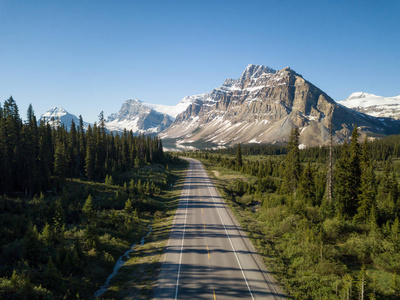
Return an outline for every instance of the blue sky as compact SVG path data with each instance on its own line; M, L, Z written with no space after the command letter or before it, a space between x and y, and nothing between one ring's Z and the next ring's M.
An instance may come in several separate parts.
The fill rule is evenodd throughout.
M236 0L136 1L116 1L0 0L0 100L2 104L11 94L18 103L23 119L30 102L38 116L53 106L60 106L77 115L82 114L85 121L94 122L102 109L106 115L118 111L124 100L137 98L146 102L174 105L187 95L208 92L222 84L225 78L238 78L248 64L263 64L278 70L289 66L338 101L344 99L352 92L361 91L387 96L400 95L400 1L336 1Z

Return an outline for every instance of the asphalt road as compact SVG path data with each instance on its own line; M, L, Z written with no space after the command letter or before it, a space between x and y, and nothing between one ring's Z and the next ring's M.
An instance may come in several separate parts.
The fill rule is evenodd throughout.
M287 298L265 268L247 237L221 198L201 163L193 159L188 159L190 164L171 232L166 252L165 260L162 266L155 294L156 299L275 299Z

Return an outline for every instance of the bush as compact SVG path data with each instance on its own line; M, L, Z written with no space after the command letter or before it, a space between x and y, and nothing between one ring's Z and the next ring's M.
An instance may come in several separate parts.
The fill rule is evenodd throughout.
M324 235L325 240L329 243L335 243L339 238L342 233L343 228L342 221L336 218L332 219L326 219L322 224Z

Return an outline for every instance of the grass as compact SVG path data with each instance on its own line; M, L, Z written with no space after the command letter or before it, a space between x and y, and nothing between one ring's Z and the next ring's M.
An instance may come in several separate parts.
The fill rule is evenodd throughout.
M133 250L125 264L111 281L109 290L100 297L100 299L150 299L153 294L164 257L164 251L169 235L176 209L178 204L186 173L187 163L175 166L170 165L170 171L175 175L176 180L173 186L162 194L157 200L163 202L166 208L163 213L158 213L151 224L152 230L150 234L145 238L145 242L143 246L138 243Z

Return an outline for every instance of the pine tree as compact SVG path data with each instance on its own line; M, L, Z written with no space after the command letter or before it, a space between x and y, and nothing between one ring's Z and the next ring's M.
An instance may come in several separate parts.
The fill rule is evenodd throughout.
M327 200L329 206L331 205L333 197L333 140L332 129L333 125L331 120L329 128L330 132L329 148L328 167L326 185L326 202Z
M85 202L85 203L82 209L83 214L88 218L89 222L91 222L95 219L94 218L96 212L94 208L92 196L90 195L89 195Z
M301 173L300 156L299 147L299 132L296 126L291 132L290 140L287 148L287 152L285 162L285 170L283 184L282 189L287 193L292 193L296 192L299 180Z
M243 163L242 159L241 144L239 143L237 147L237 151L236 164L240 167L238 168L242 167Z
M66 175L67 167L67 156L65 144L61 141L57 141L55 149L54 162L54 174L60 178L63 179L67 177Z
M366 164L361 176L361 186L360 190L361 192L358 197L359 197L359 204L357 209L357 213L355 217L356 220L365 224L368 222L368 217L372 208L376 206L375 200L376 194L376 181L374 171L371 163L368 165Z
M63 206L60 198L58 198L55 202L54 213L53 217L54 227L55 233L59 236L57 237L63 238L65 225L65 215Z
M54 231L51 226L47 223L46 223L44 228L43 228L42 232L39 237L43 242L44 244L48 246L52 246L54 243Z
M311 205L315 205L315 192L316 194L315 186L314 175L309 162L308 162L306 167L299 181L299 183L297 197L301 198L305 202Z
M84 165L85 161L86 151L85 146L86 148L85 138L84 125L82 116L80 114L79 119L79 123L77 132L78 134L78 147L76 164L75 169L75 173L82 176L82 175L84 171Z
M352 133L352 137L350 145L350 157L349 166L350 178L349 176L350 182L350 201L346 209L348 214L353 217L356 214L358 205L358 196L360 192L361 184L361 177L360 146L358 142L358 130L356 125Z
M339 215L344 216L347 214L347 210L348 204L351 200L350 193L351 195L351 182L349 170L350 167L349 156L348 144L345 142L342 147L339 159L336 161L335 168L335 184L334 188L335 202L336 211Z
M54 264L52 260L51 256L50 256L47 264L44 270L43 275L43 285L48 288L53 289L57 289L59 284L60 284L62 277L61 273L60 272Z
M3 123L4 141L3 139L4 147L4 151L2 156L4 156L3 177L4 180L3 185L7 191L12 190L17 184L20 179L20 166L23 159L21 152L20 135L22 126L22 122L19 116L18 107L15 101L12 96L4 102L3 111Z
M32 227L30 226L27 231L24 238L23 243L23 249L24 257L34 265L36 265L39 261L41 253L42 246L40 240L39 241L39 236L36 225Z
M365 267L365 265L363 265L358 275L357 280L357 286L359 297L360 300L364 300L366 295L367 285L367 277Z
M133 207L133 202L128 198L126 202L125 203L125 211L129 213L131 213L133 211L134 205Z
M92 132L90 124L87 131L87 143L86 150L85 167L86 175L89 180L93 180L94 176L95 166L94 142L92 136Z

